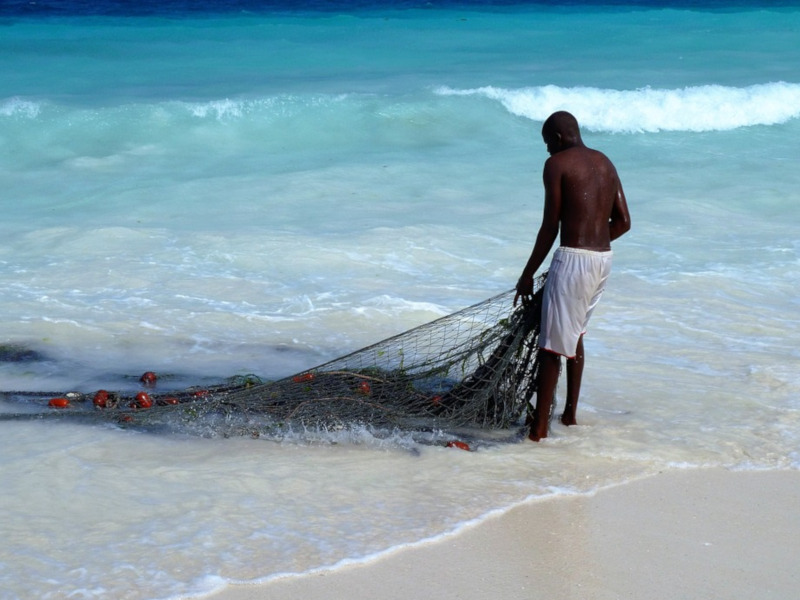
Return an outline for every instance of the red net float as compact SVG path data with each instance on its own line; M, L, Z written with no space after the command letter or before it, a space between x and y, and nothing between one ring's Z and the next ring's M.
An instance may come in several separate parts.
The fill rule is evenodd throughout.
M106 390L98 390L95 394L93 398L93 403L96 407L101 408L105 408L108 406L109 394Z
M54 398L49 401L48 406L55 408L67 408L71 405L68 399L64 397L60 397L58 398Z
M470 451L470 446L466 443L461 441L455 440L447 443L447 448L457 448L466 451Z

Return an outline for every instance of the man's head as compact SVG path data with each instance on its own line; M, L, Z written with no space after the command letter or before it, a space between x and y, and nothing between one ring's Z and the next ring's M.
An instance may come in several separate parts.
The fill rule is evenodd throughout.
M557 111L551 115L544 123L542 129L542 136L547 146L547 150L551 155L577 145L582 145L582 141L579 126L577 120L571 113L564 111Z

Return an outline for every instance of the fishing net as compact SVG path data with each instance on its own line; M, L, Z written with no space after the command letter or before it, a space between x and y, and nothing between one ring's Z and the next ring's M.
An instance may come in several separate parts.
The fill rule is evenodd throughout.
M50 405L63 408L48 410L38 415L115 420L122 425L185 431L208 435L244 435L279 438L291 431L326 431L360 427L382 430L424 431L503 430L522 427L536 389L538 339L542 290L545 274L535 280L533 299L513 309L514 291L510 291L334 360L280 380L265 382L254 376L239 377L221 385L164 394L140 392L135 398L103 391L93 396L75 393L50 401ZM0 419L20 416L5 414Z

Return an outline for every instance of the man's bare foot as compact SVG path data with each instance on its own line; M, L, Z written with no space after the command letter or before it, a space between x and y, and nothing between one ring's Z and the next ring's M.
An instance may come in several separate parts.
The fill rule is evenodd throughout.
M577 425L577 423L576 419L574 415L569 415L565 413L561 415L561 420L562 424L566 426Z
M531 427L528 437L532 442L538 442L548 436L548 428L546 423L544 427L538 427L535 425Z

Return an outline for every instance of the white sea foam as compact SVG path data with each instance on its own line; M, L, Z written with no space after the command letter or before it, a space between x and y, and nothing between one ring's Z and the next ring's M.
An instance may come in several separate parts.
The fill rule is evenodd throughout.
M561 87L553 85L515 89L484 87L473 89L456 89L441 87L436 90L437 94L459 96L483 96L498 101L512 114L542 122L556 110L568 110L574 114L583 127L594 131L627 132L690 131L694 132L727 130L756 125L775 125L800 117L800 84L775 82L744 87L710 85L672 89L655 89L648 87L635 90L620 90L585 87Z
M19 98L9 98L4 100L0 100L0 116L7 117L21 117L31 119L37 118L41 110L41 103Z
M321 94L309 94L305 95L291 94L280 94L272 96L266 96L258 98L228 98L190 103L177 102L169 105L185 108L194 117L202 119L211 118L222 121L246 118L265 119L263 118L281 117L285 118L305 109L323 108L335 105L348 98L348 95L338 94L325 95Z

